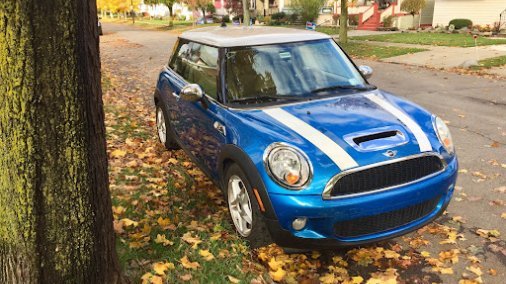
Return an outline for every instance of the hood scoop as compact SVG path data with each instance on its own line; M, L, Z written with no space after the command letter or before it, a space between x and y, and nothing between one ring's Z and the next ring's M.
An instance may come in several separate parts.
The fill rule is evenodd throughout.
M363 152L370 151L376 151L390 148L398 146L407 143L409 139L405 131L397 126L393 127L384 127L372 129L367 130L349 134L344 136L345 141L353 147L359 151Z

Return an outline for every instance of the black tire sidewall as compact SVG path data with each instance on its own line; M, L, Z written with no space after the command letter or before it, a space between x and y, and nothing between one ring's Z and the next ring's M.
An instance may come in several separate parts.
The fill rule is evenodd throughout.
M165 140L166 140L164 144L165 148L169 150L175 150L180 149L179 145L177 141L174 136L175 135L171 124L168 116L168 112L165 107L164 107L158 103L157 103L155 107L155 112L156 120L158 120L158 116L157 114L159 109L161 109L163 113L164 118L164 122L166 130L166 134ZM161 142L158 130L158 122L156 126L158 140Z
M227 205L229 212L230 220L235 230L237 230L231 216L228 201L228 183L230 179L234 174L240 177L246 188L248 196L250 200L253 218L252 223L252 228L251 232L249 236L244 238L249 242L250 246L254 248L269 244L272 242L268 231L265 225L261 211L252 189L251 183L247 177L244 171L238 165L234 163L227 167L224 182L223 181L224 189L224 194Z

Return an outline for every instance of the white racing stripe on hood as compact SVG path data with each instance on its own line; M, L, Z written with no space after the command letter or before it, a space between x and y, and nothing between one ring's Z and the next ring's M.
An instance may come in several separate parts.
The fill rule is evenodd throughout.
M371 93L364 96L378 105L393 115L411 131L415 137L418 142L419 146L421 152L425 152L432 151L432 147L430 142L426 135L417 123L402 111L394 106L383 98L375 94Z
M305 122L286 111L280 108L264 109L263 112L297 133L313 144L324 153L343 171L351 168L358 167L357 163L342 147L325 135Z

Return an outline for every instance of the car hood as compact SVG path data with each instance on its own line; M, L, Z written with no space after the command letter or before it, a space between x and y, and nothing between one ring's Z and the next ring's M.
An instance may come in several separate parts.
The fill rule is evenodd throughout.
M364 166L392 159L418 154L422 152L432 151L432 144L436 138L432 125L431 114L414 104L409 102L379 91L367 92L369 93L345 95L337 97L257 110L239 111L244 121L254 129L243 144L242 148L249 148L250 155L260 152L273 142L284 142L299 148L307 154L315 170L320 169L334 174L351 168Z

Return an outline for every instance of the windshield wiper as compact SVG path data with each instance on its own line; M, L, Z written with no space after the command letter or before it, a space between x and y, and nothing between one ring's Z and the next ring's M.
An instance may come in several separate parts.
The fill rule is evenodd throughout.
M331 86L320 88L315 89L310 92L313 93L318 93L328 91L337 90L341 89L342 90L347 90L366 91L376 89L376 87L372 85L363 85L365 86L359 85L334 85L336 86Z
M240 98L232 100L229 100L229 102L234 103L242 103L261 102L266 102L287 101L293 101L301 99L299 98L293 97L269 96L260 96L256 97L248 97Z

